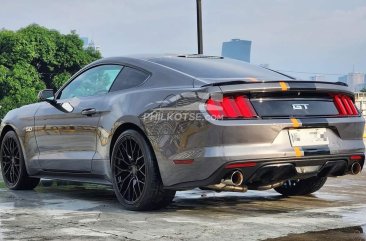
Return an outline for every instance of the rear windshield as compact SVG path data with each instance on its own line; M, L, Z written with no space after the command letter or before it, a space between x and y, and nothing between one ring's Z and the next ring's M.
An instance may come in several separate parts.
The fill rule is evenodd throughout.
M188 74L197 78L208 79L236 79L255 78L261 80L292 80L284 75L283 75L261 67L257 66L241 61L230 59L226 59L196 58L171 57L165 57L149 60L151 61L171 68L182 72Z

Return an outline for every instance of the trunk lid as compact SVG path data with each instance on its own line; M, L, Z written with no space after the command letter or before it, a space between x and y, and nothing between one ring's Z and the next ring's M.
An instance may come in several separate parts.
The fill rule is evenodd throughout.
M277 81L257 82L243 83L239 81L231 81L227 82L217 82L212 85L219 87L223 96L228 96L233 98L242 95L248 98L259 118L283 118L296 117L300 118L313 117L339 117L341 113L340 108L346 108L354 106L353 102L354 96L346 84L338 82L333 83L329 82L297 81ZM335 96L348 98L341 107L335 103ZM351 112L347 113L342 116L353 116L356 114Z

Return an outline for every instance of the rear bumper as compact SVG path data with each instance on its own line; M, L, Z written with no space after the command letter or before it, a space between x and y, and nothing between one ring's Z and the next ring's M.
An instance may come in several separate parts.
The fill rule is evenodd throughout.
M306 166L311 166L314 161L318 161L322 166L327 161L347 158L355 154L364 154L365 150L363 139L364 121L363 117L354 117L350 118L309 118L297 119L296 127L292 119L268 119L246 120L211 120L163 123L155 126L157 130L153 134L148 136L157 158L161 176L164 186L168 188L190 188L214 184L218 180L214 177L227 163L238 162L251 162L271 164L276 164L285 162L298 163L309 162ZM293 148L289 136L289 130L294 128L326 128L329 139L329 144L325 146L317 146ZM176 164L174 160L193 160L188 164ZM164 135L155 134L168 129Z
M194 188L195 187L203 187L220 183L223 178L228 176L233 170L240 170L244 175L244 180L243 184L250 189L256 189L290 179L302 179L314 176L325 177L344 176L342 175L352 174L351 169L353 163L358 163L363 167L365 162L364 153L354 153L363 157L361 160L352 160L350 155L332 155L320 156L306 157L298 159L289 158L275 159L265 159L253 161L229 162L217 169L211 176L206 179L197 181L186 182L166 187L166 188L178 190ZM251 164L247 167L231 168L226 168L228 164L239 164L237 163L244 164L246 163ZM310 166L312 170L306 170ZM256 166L252 166L254 162Z

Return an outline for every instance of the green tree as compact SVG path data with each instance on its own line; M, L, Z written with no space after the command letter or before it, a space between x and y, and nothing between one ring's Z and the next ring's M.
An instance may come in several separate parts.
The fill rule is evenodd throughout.
M62 34L55 30L50 30L44 27L34 24L16 31L4 30L0 30L0 119L10 110L36 101L37 94L41 89L48 88L56 89L62 86L74 73L87 64L97 59L101 58L101 53L91 48L83 49L83 42L74 30L68 34Z

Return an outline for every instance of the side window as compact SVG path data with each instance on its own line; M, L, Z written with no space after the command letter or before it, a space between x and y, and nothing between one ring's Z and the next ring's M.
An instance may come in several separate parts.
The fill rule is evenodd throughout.
M75 97L83 97L101 95L108 93L114 81L120 72L123 67L118 65L101 65L103 66L98 66L88 70L84 72L77 77L63 89L59 96L59 99L67 99Z
M129 67L124 67L122 71L118 76L111 88L110 90L111 92L116 91L122 90L134 87L139 85L143 83L149 76L149 74L139 70Z

